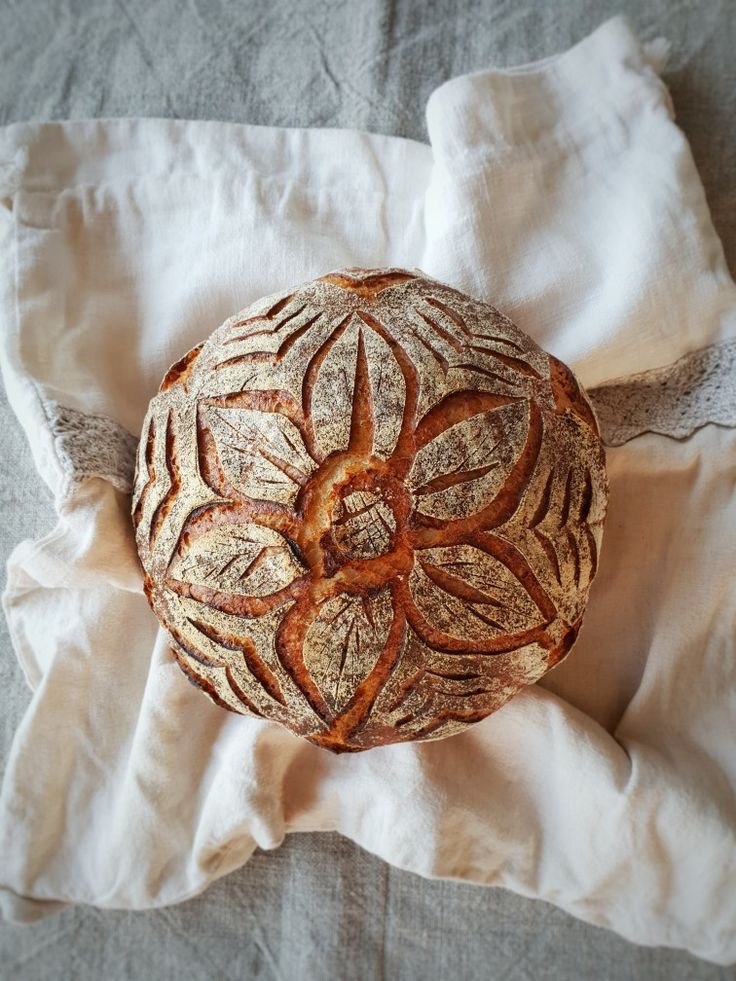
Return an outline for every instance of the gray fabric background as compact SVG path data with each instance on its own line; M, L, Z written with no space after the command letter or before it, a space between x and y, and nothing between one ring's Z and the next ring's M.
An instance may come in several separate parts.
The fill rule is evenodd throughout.
M5 0L0 5L0 122L126 115L213 119L274 125L351 127L427 140L423 110L429 93L449 77L494 65L512 65L565 50L611 16L624 12L644 40L663 34L674 44L664 76L673 96L678 122L688 136L732 270L736 265L736 155L733 121L736 114L736 21L733 0L558 0L436 0L338 0L230 2L223 0ZM675 981L736 978L736 970L711 966L682 952L635 947L609 932L584 925L544 902L524 900L506 891L424 879L392 868L334 834L294 835L277 851L257 854L243 869L214 885L203 897L161 911L134 913L75 908L29 927L0 926L0 977L24 979L233 979L237 978L326 979L490 979L504 981L577 979ZM21 538L39 536L54 524L50 499L39 484L20 428L0 394L0 554L3 560ZM4 756L30 696L0 622L0 738Z

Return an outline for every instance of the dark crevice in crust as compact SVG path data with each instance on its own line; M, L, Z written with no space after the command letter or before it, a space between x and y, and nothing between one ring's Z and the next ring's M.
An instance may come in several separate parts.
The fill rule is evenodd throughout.
M258 654L252 641L248 638L222 632L214 627L193 619L189 618L191 625L208 639L213 642L232 651L242 654L246 665L251 674L255 677L269 696L286 708L287 702L276 677L266 663Z
M601 436L595 416L583 394L578 383L570 369L562 362L550 355L549 355L552 390L555 401L556 411L562 413L570 411L580 418L597 436Z
M170 482L170 486L164 497L155 510L151 520L149 540L149 548L152 549L162 526L179 492L181 484L178 461L178 448L173 423L171 409L167 415L165 434L165 459L166 471Z
M156 424L155 417L151 416L147 432L143 438L145 439L144 462L146 469L147 479L136 502L132 513L134 525L136 529L140 523L148 494L156 479L156 471L153 463L154 459L156 435Z
M185 385L205 344L201 343L186 354L183 358L170 368L160 386L159 392L164 392L176 384Z

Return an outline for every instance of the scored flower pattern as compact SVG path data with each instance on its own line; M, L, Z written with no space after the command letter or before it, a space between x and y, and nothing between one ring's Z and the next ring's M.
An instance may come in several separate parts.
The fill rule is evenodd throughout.
M228 321L169 371L148 411L138 452L133 514L148 600L171 636L176 659L192 681L223 707L277 721L331 751L360 750L390 742L444 737L482 719L565 657L577 634L598 560L607 495L604 456L593 411L570 370L543 351L496 310L420 273L400 269L366 270L349 268L265 299Z

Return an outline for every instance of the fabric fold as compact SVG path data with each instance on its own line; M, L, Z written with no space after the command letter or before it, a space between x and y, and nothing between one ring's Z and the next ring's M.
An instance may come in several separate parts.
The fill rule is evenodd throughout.
M533 62L506 68L483 69L445 82L430 95L426 110L429 133L437 161L448 166L457 155L479 167L488 155L583 141L599 130L614 130L639 115L646 103L663 104L671 116L674 112L668 91L652 66L663 60L649 57L623 17L612 18L567 51Z

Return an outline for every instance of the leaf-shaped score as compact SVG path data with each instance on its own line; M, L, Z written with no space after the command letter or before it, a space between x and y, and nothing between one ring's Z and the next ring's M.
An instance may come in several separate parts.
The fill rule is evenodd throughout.
M291 421L277 412L264 412L249 409L206 406L202 410L205 422L214 437L219 457L228 479L235 487L249 497L286 504L292 504L301 486L317 467L305 447L299 431Z
M323 357L314 385L310 406L313 423L320 447L325 454L346 449L357 434L352 431L356 421L355 399L364 399L372 452L387 458L394 449L401 426L406 396L406 385L400 368L388 344L365 322L353 318L340 332L334 331L321 350Z
M384 647L392 621L393 613L390 590L385 587L374 595L357 597L341 594L327 601L307 631L304 644L304 662L321 692L337 712L343 708L359 684L374 666Z
M406 384L401 370L391 349L384 339L372 329L364 326L363 333L373 410L374 438L373 452L379 456L388 457L395 447L401 426L406 400Z
M526 400L475 414L448 427L419 449L407 481L416 498L416 510L439 519L455 519L469 516L489 504L501 488L523 448L529 425L529 408Z
M497 559L474 546L463 544L459 545L418 550L409 583L412 598L421 618L432 628L458 639L470 641L488 639L507 634L514 634L542 625L543 619L537 606L517 578Z
M259 597L270 595L287 586L306 571L297 560L285 539L276 531L254 524L225 526L211 530L194 539L188 549L173 562L169 575L174 579L215 590L223 593Z
M325 348L326 353L315 382L311 402L312 421L321 449L325 455L347 448L350 439L354 384L356 367L358 326L352 321L339 336L336 332Z

